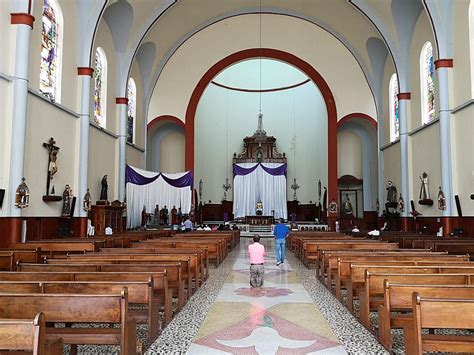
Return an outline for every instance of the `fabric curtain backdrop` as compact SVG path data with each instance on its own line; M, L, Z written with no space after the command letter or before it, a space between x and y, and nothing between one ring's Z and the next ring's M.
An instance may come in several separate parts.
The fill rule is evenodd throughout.
M234 184L233 213L235 218L243 217L256 214L256 205L259 200L263 203L263 215L271 216L273 209L275 218L282 218L287 219L287 187L286 174L287 168L286 164L276 163L242 163L240 164L234 164Z
M153 213L157 204L161 209L166 205L170 214L174 205L177 209L181 207L183 214L189 213L191 209L191 194L193 183L193 177L192 172L188 172L171 174L166 174L148 171L127 165L126 170L126 187L127 209L127 228L135 228L141 226L141 213L145 205L147 213Z

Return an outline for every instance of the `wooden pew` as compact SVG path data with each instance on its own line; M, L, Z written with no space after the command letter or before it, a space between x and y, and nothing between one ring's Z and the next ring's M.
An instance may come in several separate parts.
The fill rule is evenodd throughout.
M351 279L350 290L348 286L349 295L353 296L356 289L361 286L364 281L365 275L365 270L359 266L367 266L371 265L378 266L389 265L390 261L395 266L403 266L403 263L410 262L415 265L426 266L434 264L459 264L469 266L468 256L463 256L440 254L442 255L430 253L414 255L409 253L401 253L394 255L383 255L373 254L370 256L346 256L348 257L339 256L336 261L336 269L334 272L331 268L328 272L328 288L330 285L332 274L335 274L335 291L337 299L341 299L341 290Z
M186 303L185 282L182 277L182 264L179 262L174 263L168 262L149 264L140 263L139 265L126 263L118 264L96 261L95 262L81 263L49 264L34 264L18 263L17 270L22 272L69 272L73 273L88 272L115 273L123 273L125 272L132 273L136 272L153 274L166 272L168 286L178 301L178 310L182 309Z
M70 253L82 253L85 251L98 251L100 248L105 247L105 239L101 239L89 241L87 239L79 238L74 239L67 239L60 241L49 241L45 240L41 241L32 241L25 243L11 243L9 248L23 250L32 250L41 249L41 255L52 257L55 255L64 255Z
M0 282L8 283L41 282L55 282L66 281L89 282L148 282L151 276L153 280L154 296L159 299L159 305L163 304L164 320L165 326L172 320L172 290L169 290L166 271L162 272L83 272L85 271L75 272L70 272L0 272ZM31 293L37 288L23 285L22 287L27 288L23 291Z
M13 252L10 252L6 253L0 254L0 270L6 271L10 271L14 269L14 256Z
M412 296L414 292L418 292L422 297L435 298L444 298L455 297L458 299L474 299L474 286L460 285L419 285L393 284L386 280L384 281L384 290L383 305L378 306L378 325L379 341L390 351L393 344L392 340L391 329L398 328L407 328L412 331L414 321L412 311ZM405 341L409 338L405 334ZM405 342L405 347L409 346Z
M371 273L367 269L364 287L359 296L360 306L359 318L361 323L368 328L370 328L370 310L376 310L383 302L383 286L386 279L392 283L399 283L400 279L409 281L404 281L401 283L422 284L434 284L459 285L464 279L465 285L471 285L474 280L474 269L469 269L465 270L454 268L443 268L437 270L434 268L426 268L402 270L407 272L401 273L401 269L393 272L382 270L378 273ZM446 277L450 277L452 280L446 280Z
M51 341L46 341L46 334L45 317L40 311L33 319L0 319L0 353L15 354L27 352L36 355L63 355L63 344L61 338Z
M15 264L19 261L36 263L41 262L41 253L40 248L28 250L8 249L2 248L4 249L0 249L0 255L4 255L9 253L13 253L13 263Z
M48 322L59 323L108 323L119 324L120 328L62 328L46 327L46 339L55 339L62 338L65 344L78 345L90 344L99 345L119 345L122 354L137 354L136 322L128 316L128 294L127 289L123 289L120 294L107 295L63 294L0 294L0 318L16 319L21 318L33 318L38 312L42 312Z
M129 304L145 306L145 308L139 309L134 308L129 310L129 316L138 323L146 323L148 327L148 340L151 342L157 338L162 328L159 319L159 309L164 308L164 304L160 304L159 298L154 293L154 281L151 275L147 281L64 281L0 281L0 293L42 293L65 294L115 294L120 293L122 289L127 288L129 299Z
M474 329L474 299L462 300L450 298L445 299L420 297L419 293L413 293L413 308L414 324L413 335L406 351L407 355L423 354L425 352L450 352L469 353L474 352L474 336L426 334L422 334L422 329L446 328L453 329Z
M358 292L364 287L367 266L370 266L370 260L365 262L360 259L358 260L346 260L349 264L349 276L345 283L347 292L346 305L350 311L353 311L353 300L357 298ZM419 262L424 261L432 261L436 263L439 259L445 261L439 264L444 264L450 261L456 265L458 262L463 263L468 260L468 256L449 255L441 255L435 256L427 255L416 257L408 257L403 261L415 260ZM337 280L336 282L342 285L342 281ZM341 280L345 277L341 276ZM398 260L404 260L399 258L398 258ZM343 276L347 271L342 274Z

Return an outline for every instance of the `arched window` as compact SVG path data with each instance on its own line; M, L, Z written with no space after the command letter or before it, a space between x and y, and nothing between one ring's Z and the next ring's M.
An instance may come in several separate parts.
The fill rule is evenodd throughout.
M127 134L127 141L131 143L135 143L135 129L136 107L136 85L134 79L130 77L128 83L127 90L128 106L127 111L128 109Z
M59 6L55 0L44 0L42 12L42 26L41 49L40 78L39 92L52 101L60 102L60 84L61 62L62 26L62 14Z
M433 52L433 48L430 42L426 42L423 47L421 52L420 61L421 85L421 92L422 114L422 123L425 124L431 122L435 117L435 110L434 69Z
M470 44L470 52L471 74L471 97L474 98L474 0L471 0L469 10L469 28L470 34L469 33L470 40L469 38Z
M394 73L391 77L389 85L389 106L390 128L390 141L392 142L399 138L399 105L398 96L397 96L399 92L397 75Z
M96 50L95 57L94 80L95 81L94 92L94 121L99 125L104 128L106 127L106 107L107 95L106 91L107 87L107 62L105 53L102 48L98 47Z

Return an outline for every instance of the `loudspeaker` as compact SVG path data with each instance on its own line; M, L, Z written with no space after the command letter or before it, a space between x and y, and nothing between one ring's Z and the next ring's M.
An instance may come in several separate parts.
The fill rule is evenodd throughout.
M414 202L413 200L410 200L410 203L412 212L415 211L415 207Z
M73 218L74 212L76 201L76 197L73 197L72 202L71 200L71 205L70 214L69 218Z
M5 189L0 189L0 208L2 208L3 204L3 202L5 194Z
M458 195L454 195L458 214L459 217L462 217L462 211L460 203L459 197Z
M474 200L474 194L471 194L470 197L470 199Z

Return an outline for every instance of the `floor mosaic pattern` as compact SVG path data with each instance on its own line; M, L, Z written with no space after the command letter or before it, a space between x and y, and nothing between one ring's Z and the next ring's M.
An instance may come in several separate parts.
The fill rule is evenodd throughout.
M335 354L388 354L371 333L361 326L356 320L316 279L313 270L307 270L291 253L287 253L287 259L283 265L276 266L273 239L265 239L261 242L266 246L267 254L265 261L265 280L262 288L251 288L249 284L249 265L246 252L250 239L242 238L240 244L217 269L212 270L209 278L181 312L175 317L162 334L148 350L146 354L168 354L172 353L203 354Z

